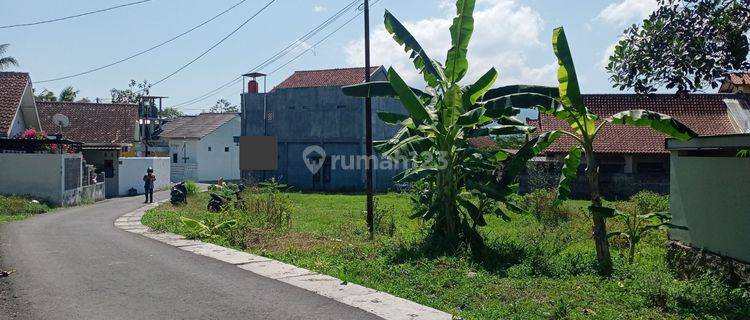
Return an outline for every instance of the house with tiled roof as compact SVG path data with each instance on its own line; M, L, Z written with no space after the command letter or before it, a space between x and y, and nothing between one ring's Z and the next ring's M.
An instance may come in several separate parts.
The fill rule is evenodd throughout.
M750 72L738 72L727 74L719 90L720 93L741 93L750 94Z
M356 163L355 157L365 153L364 99L346 96L342 92L341 87L364 82L366 72L370 73L372 80L386 80L385 67L377 66L367 71L363 67L297 71L282 81L268 93L256 92L257 84L252 84L242 96L242 136L253 137L263 136L277 138L277 170L242 169L242 177L251 180L263 180L274 177L293 187L303 190L365 190L365 172L363 163ZM391 139L398 128L386 125L374 116L375 112L382 111L403 113L403 108L397 100L390 98L373 98L373 140ZM392 186L392 178L399 170L390 168L387 163L381 168L375 170L375 189L385 190ZM311 146L320 146L326 154L310 154L304 152ZM272 151L252 150L258 154ZM319 162L319 166L308 166L312 162Z
M196 181L215 181L221 178L225 180L240 180L238 136L239 138L241 121L239 113L202 113L198 115L177 117L162 125L161 139L165 140L168 146L171 159L171 181L182 181L188 179Z
M42 129L36 107L31 80L28 73L16 72L0 72L0 138L13 138L19 136L26 128L33 128L38 131Z
M124 152L130 152L138 138L139 117L138 110L138 105L132 104L87 103L77 102L46 102L38 101L36 103L41 123L48 135L61 135L66 139L82 143L81 152L87 164L94 165L97 173L104 173L105 179L105 189L108 197L113 197L119 195L119 160ZM70 121L70 125L61 129L52 119L55 114L64 114Z
M645 128L622 125L605 124L594 142L594 149L600 166L601 188L611 198L625 198L643 189L647 189L668 194L669 178L669 152L666 148L665 141L667 136L649 128ZM657 94L644 96L629 94L589 94L583 96L584 102L590 111L604 119L622 111L634 109L645 109L669 115L683 123L702 136L710 136L750 132L750 126L743 120L750 112L750 101L745 95L731 94L692 94L684 97L672 94ZM563 136L545 150L543 154L547 161L560 162L574 144L571 137ZM549 115L541 114L538 119L528 121L530 125L537 127L536 134L556 130L569 130L569 124ZM575 186L574 194L585 196L586 188L582 178Z

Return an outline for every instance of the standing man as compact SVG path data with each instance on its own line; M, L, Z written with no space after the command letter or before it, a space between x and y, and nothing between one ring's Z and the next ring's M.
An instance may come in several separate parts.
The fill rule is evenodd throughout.
M153 173L153 169L154 168L150 167L147 170L147 174L143 176L145 195L145 202L143 203L153 203L153 193L154 183L156 179L156 177Z

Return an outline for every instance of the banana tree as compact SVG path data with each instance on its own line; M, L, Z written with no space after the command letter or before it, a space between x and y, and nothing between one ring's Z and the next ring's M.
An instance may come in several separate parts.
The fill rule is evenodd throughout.
M603 119L589 111L584 102L577 79L572 57L563 28L556 28L553 33L553 48L559 64L558 75L559 86L557 94L548 96L551 102L537 105L539 112L553 116L568 123L572 129L547 132L529 141L509 162L509 169L504 172L504 180L507 185L524 166L526 161L542 151L560 137L564 135L571 137L575 142L563 162L562 174L558 185L558 195L560 200L568 199L570 195L570 183L576 176L579 165L585 160L587 182L591 203L589 208L593 224L593 233L600 270L603 274L610 274L612 270L612 262L607 238L606 219L614 215L616 210L603 206L599 188L599 172L593 145L598 134L605 125L630 125L640 127L649 127L667 135L682 140L688 140L698 135L688 127L669 116L648 110L627 110Z
M457 14L450 29L451 46L444 64L432 59L403 25L389 12L385 11L385 27L399 45L403 47L427 85L424 91L409 87L395 69L389 67L386 81L366 83L342 88L346 95L358 97L394 97L400 101L406 112L402 114L382 112L377 113L378 118L387 124L402 127L390 140L375 142L375 149L384 157L398 158L408 154L414 165L394 178L398 182L412 182L419 187L418 209L414 216L433 221L431 234L445 244L468 243L473 250L481 248L483 243L477 228L487 224L484 216L491 213L508 220L507 210L514 205L500 205L515 189L513 184L501 184L498 172L501 163L508 160L508 154L503 151L488 152L472 147L468 138L497 135L526 134L534 130L513 118L519 113L519 107L529 107L550 98L534 92L549 93L548 88L528 86L510 86L491 89L498 76L494 68L489 70L474 83L464 86L460 84L468 70L467 49L474 27L473 16L475 0L458 0Z

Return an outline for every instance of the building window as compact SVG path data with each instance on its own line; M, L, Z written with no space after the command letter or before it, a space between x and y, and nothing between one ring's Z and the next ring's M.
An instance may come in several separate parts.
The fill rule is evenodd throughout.
M229 147L226 147L224 148L225 152L229 152Z
M209 153L211 150L212 152L212 149L210 145L208 148Z
M666 171L664 164L665 163L657 162L642 162L637 164L637 172L640 173L665 173Z
M127 152L129 151L129 147L127 146L123 146L122 148L122 152Z
M624 164L611 163L604 163L599 165L599 170L601 174L623 173L624 171Z
M174 153L172 157L172 162L174 163L178 163L178 154L176 153Z

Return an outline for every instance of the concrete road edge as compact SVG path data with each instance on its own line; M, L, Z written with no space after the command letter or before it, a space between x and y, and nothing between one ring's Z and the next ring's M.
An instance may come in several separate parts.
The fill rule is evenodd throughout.
M195 254L201 255L232 264L242 269L264 277L271 278L334 300L341 303L358 308L388 320L429 320L452 319L452 315L390 294L351 283L344 285L340 279L318 273L264 257L196 240L187 239L180 235L170 233L156 232L141 223L142 218L146 211L168 201L164 200L153 204L146 205L134 211L121 216L113 224L119 229L155 240Z

